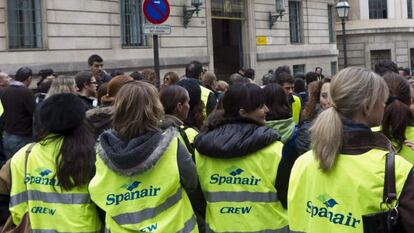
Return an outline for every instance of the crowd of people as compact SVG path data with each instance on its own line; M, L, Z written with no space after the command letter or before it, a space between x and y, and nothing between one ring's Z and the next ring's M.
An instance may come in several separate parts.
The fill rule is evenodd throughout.
M0 73L1 124L3 137L0 150L3 167L0 171L0 225L4 225L4 230L29 228L34 232L293 232L321 233L336 232L388 232L385 228L407 232L414 232L414 83L391 61L379 61L373 70L357 67L344 68L332 77L325 77L320 66L310 73L293 75L288 66L280 66L263 76L263 86L255 84L255 70L241 69L229 77L227 81L218 80L213 72L203 69L201 62L193 61L187 65L183 77L171 71L164 75L161 87L156 89L156 73L149 69L128 74L120 71L107 72L103 70L103 58L93 54L88 61L90 70L77 73L74 77L56 75L52 70L41 70L36 92L30 89L33 73L29 67L21 67L13 77Z

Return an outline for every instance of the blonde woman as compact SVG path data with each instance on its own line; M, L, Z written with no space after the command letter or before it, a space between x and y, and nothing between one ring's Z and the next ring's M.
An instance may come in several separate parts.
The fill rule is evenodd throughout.
M51 85L46 97L47 98L53 95L63 93L69 93L76 94L76 86L74 78L71 77L59 76L52 81Z
M147 232L151 231L164 232L198 232L195 216L188 197L187 192L197 189L197 176L195 166L184 145L179 142L176 131L172 128L162 132L159 125L164 113L156 88L147 82L134 81L123 86L115 97L113 118L113 129L106 131L100 136L96 166L96 173L89 185L92 200L106 213L106 227L109 232Z
M312 150L297 159L290 177L288 196L288 213L290 229L294 232L321 233L364 232L364 226L362 216L380 212L383 199L385 165L386 157L392 149L392 144L384 135L370 131L370 127L380 124L383 117L385 103L388 97L388 86L382 78L370 70L363 68L352 67L340 71L333 79L330 86L331 102L332 106L319 115L311 128ZM395 156L395 177L396 193L399 205L399 217L406 232L413 232L414 226L414 174L412 165L401 157Z

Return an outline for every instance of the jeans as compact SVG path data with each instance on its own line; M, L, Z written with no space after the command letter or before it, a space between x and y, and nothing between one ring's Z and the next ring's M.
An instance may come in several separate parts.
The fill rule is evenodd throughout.
M3 135L3 140L4 154L6 157L6 161L12 157L17 151L29 143L33 142L31 137L26 137L18 135L11 134L4 132Z

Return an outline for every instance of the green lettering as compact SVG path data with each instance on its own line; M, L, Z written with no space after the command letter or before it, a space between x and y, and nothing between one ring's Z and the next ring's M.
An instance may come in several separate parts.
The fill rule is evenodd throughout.
M153 196L157 196L158 195L157 191L158 192L162 189L160 188L156 188L155 187Z
M120 205L118 204L123 201L123 194L119 194L117 195L116 196L116 205Z
M243 207L242 210L242 214L246 214L250 213L252 207L251 206L249 207Z
M116 195L112 194L109 194L107 197L106 201L106 205L112 205L115 201L114 196Z
M218 176L220 175L216 174L213 174L210 178L210 184L216 184L218 181Z
M53 216L55 214L56 210L57 209L50 209L50 213L49 214Z
M234 177L233 182L231 183L236 184L241 184L241 179L242 181L241 177Z
M312 206L312 202L310 201L308 201L307 204L306 212L309 213L311 213Z
M354 218L353 219L352 227L355 228L357 227L354 225L359 224L360 224L361 221Z
M243 178L242 183L241 184L245 185L249 185L249 179L247 178Z
M224 183L231 184L232 184L232 177L226 177L228 178L224 177L226 180L226 182Z
M125 192L124 199L125 200L131 200L131 194L132 193L128 192L126 194Z
M318 213L319 217L323 217L326 218L327 216L327 212L328 212L326 208L320 208L319 211L319 215Z
M334 225L335 224L339 224L343 225L343 223L342 223L344 219L344 215L342 214L335 214L335 216L333 220Z
M142 190L141 191L140 197L142 197L140 198L148 196L148 189L144 189Z

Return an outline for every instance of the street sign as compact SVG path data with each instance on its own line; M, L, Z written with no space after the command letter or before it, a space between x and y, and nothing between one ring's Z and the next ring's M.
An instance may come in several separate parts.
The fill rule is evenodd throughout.
M144 34L159 34L157 35L163 34L167 34L167 35L171 34L171 26L169 25L158 25L148 24L144 24L143 31L144 29Z
M144 14L147 20L153 24L161 24L167 20L170 14L170 6L167 0L145 0L143 7Z

